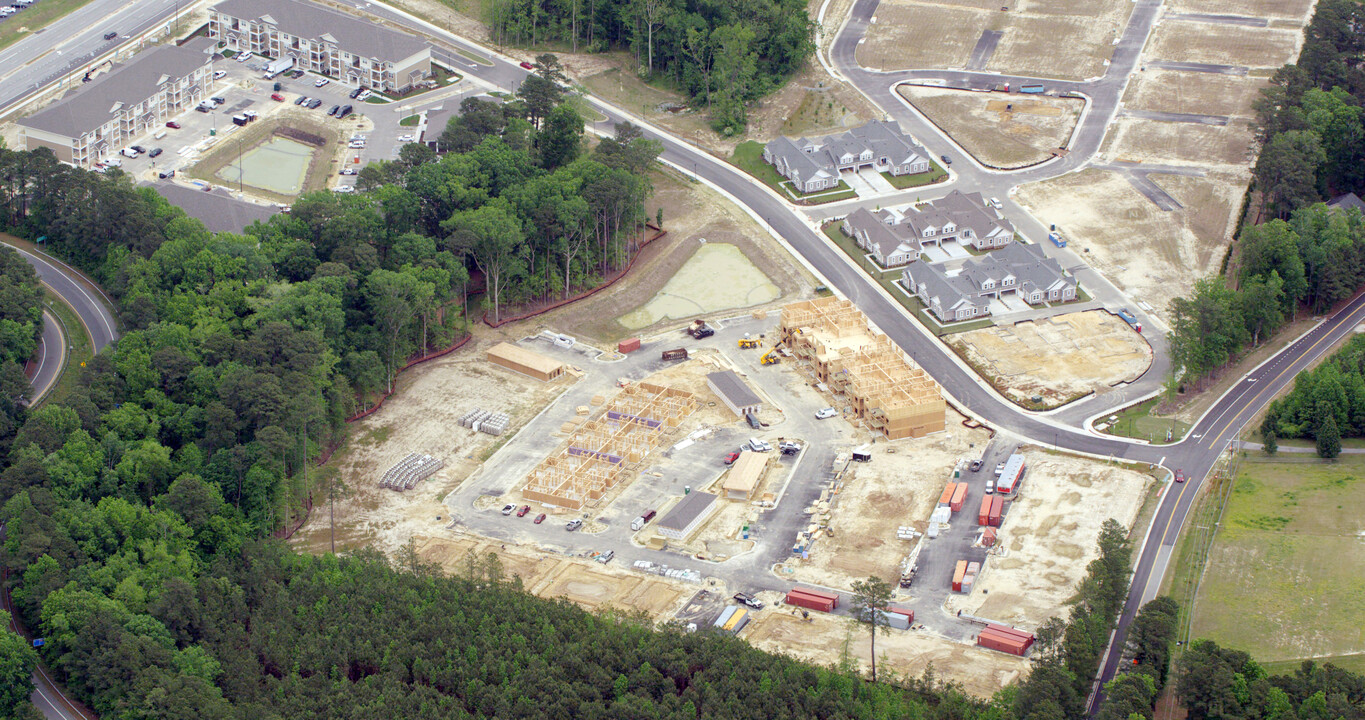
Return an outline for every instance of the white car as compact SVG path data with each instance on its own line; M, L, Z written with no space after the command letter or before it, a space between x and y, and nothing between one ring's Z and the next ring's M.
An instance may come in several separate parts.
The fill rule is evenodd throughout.
M815 416L818 419L826 419L834 417L838 415L838 412L832 407L827 407L816 411Z
M121 167L122 163L121 159L115 157L104 160L104 164L108 167Z
M398 137L398 141L406 143L413 142L415 141L415 137L410 134L406 134Z
M1002 208L1002 204L998 197L991 197L990 200L990 204L994 206L994 207L998 209Z
M340 193L354 193L354 187L347 185L341 185L334 188L334 191Z
M350 176L357 175L358 171L352 167L347 167L340 170L340 175L346 176Z
M213 79L218 80L216 79L221 79L227 75L227 71L223 70L216 70L213 75Z
M353 140L348 143L348 147L354 149L362 149L366 147L365 141L359 140Z
M248 51L240 54L234 59L239 63L243 63L250 59L254 56L254 52Z
M315 86L320 88L328 84L329 84L330 80L324 78L320 78L314 82Z
M516 509L516 505L512 504L508 504L503 507L501 511L502 515L506 516L510 516Z

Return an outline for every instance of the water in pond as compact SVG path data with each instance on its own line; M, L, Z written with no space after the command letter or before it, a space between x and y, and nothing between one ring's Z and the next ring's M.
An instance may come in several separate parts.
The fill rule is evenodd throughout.
M314 150L311 146L292 140L280 137L276 137L242 154L240 161L240 173L241 183L284 195L296 195L301 191L311 157ZM237 184L239 180L239 163L235 160L218 172L218 176L230 184Z
M780 296L780 290L737 246L726 243L704 244L650 301L618 319L620 325L633 330L648 326L665 318L683 319L719 310L752 306L770 302Z

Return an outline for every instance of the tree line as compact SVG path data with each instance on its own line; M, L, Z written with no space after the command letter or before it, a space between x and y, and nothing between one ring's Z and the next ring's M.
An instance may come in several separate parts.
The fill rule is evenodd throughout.
M619 49L630 51L635 71L643 78L672 85L710 113L712 128L726 135L742 132L747 124L747 106L777 88L805 64L814 52L814 24L808 16L806 3L796 0L742 0L725 4L701 0L486 0L481 8L494 42L531 47L552 43L600 53Z
M1320 665L1306 660L1291 674L1272 675L1245 652L1221 647L1210 639L1195 642L1185 650L1179 662L1177 697L1189 720L1359 720L1365 717L1365 676L1354 674L1332 664Z
M1309 438L1316 442L1320 456L1327 458L1335 457L1341 450L1341 437L1365 437L1365 338L1357 336L1352 338L1340 349L1315 369L1302 372L1296 376L1293 387L1287 395L1271 403L1262 422L1260 432L1267 450L1274 453L1278 438Z
M1261 151L1254 169L1255 188L1261 195L1261 209L1283 219L1294 211L1347 192L1365 193L1365 169L1358 160L1365 154L1365 121L1360 112L1365 96L1365 41L1358 29L1365 21L1365 9L1356 0L1326 0L1318 3L1313 17L1304 34L1304 43L1297 62L1279 68L1255 105Z
M17 251L7 246L0 246L0 456L7 451L16 432L23 422L26 403L32 390L24 371L25 363L34 356L42 330L42 306L43 290L33 267L21 257Z
M1198 381L1235 359L1247 347L1261 344L1302 310L1320 314L1353 294L1365 281L1365 221L1357 210L1329 209L1323 202L1295 210L1288 220L1277 219L1244 228L1238 241L1239 261L1233 288L1220 275L1198 281L1191 296L1172 300L1171 354L1176 365L1185 369L1187 381Z

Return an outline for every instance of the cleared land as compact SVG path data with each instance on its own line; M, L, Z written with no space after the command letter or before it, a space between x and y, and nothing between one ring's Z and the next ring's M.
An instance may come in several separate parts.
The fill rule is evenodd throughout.
M1103 522L1111 517L1130 529L1142 505L1145 494L1153 479L1147 474L1119 466L1025 448L1027 471L1020 491L1006 512L996 549L991 552L970 596L950 595L946 607L1032 629L1054 616L1063 615L1063 607L1084 577L1088 563L1098 555L1096 543Z
M630 329L638 329L666 319L681 320L720 310L760 305L772 301L781 295L781 290L753 264L736 245L722 243L699 243L695 253L654 298L644 305L619 318L617 322Z
M1365 653L1365 628L1360 621L1365 615L1365 521L1359 511L1365 499L1365 458L1346 454L1334 463L1285 455L1272 458L1254 452L1242 460L1238 477L1209 556L1195 606L1193 637L1209 637L1222 644L1245 650L1261 661L1281 661Z
M1021 187L1016 197L1044 223L1057 223L1071 240L1071 246L1101 272L1129 294L1150 304L1159 316L1166 317L1170 299L1188 294L1197 279L1217 269L1227 242L1229 230L1247 180L1245 174L1210 172L1206 178L1151 176L1156 183L1173 188L1172 195L1184 208L1164 213L1118 173L1089 169L1044 182Z
M1170 5L1171 11L1240 15L1256 17L1283 18L1299 19L1306 24L1314 4L1314 0L1173 0Z
M1112 56L1112 41L1121 31L1131 10L1131 3L1114 0L1087 3L1080 0L1060 0L1012 5L1009 12L1000 12L1001 3L988 0L965 0L934 3L897 0L879 5L875 23L869 29L866 42L859 47L858 60L865 66L878 69L939 68L964 68L978 40L986 29L1004 33L986 66L986 70L1068 79L1081 79L1102 75L1105 61Z
M990 440L987 430L969 430L960 424L963 417L949 408L946 423L947 431L922 438L875 444L875 462L850 464L844 483L833 504L829 526L835 530L834 537L822 537L812 547L808 561L793 560L784 566L792 572L782 576L793 580L846 589L855 581L874 575L888 578L899 573L898 567L911 548L910 542L896 539L897 527L910 524L920 531L926 530L930 515L958 460L981 452L968 447L974 442L979 449ZM852 439L850 447L858 445L864 438Z
M1258 68L1277 68L1295 58L1298 52L1301 34L1294 30L1249 27L1190 22L1165 22L1153 34L1144 56L1151 59L1220 64ZM1231 11L1224 9L1218 12L1226 13Z
M335 503L338 551L373 546L386 553L394 553L413 536L432 532L450 522L440 499L476 469L483 453L502 439L458 426L459 417L475 407L511 415L512 422L503 438L510 436L573 381L568 375L546 384L491 365L485 359L483 350L494 342L471 342L458 352L410 369L398 377L397 390L380 411L352 425L350 438L317 475L324 482L335 477L344 487ZM445 460L444 468L411 490L401 493L378 486L378 480L389 467L413 451ZM316 512L293 539L313 552L329 550L331 537L327 513Z
M1234 166L1248 170L1254 157L1252 150L1253 136L1246 120L1235 120L1224 126L1190 123L1166 122L1137 118L1119 118L1110 125L1101 153L1117 161L1205 166Z
M1121 382L1130 382L1142 375L1151 364L1152 352L1148 343L1123 320L1106 311L1093 310L1004 326L995 326L948 336L947 342L965 356L973 366L1015 402L1024 403L1036 396L1042 397L1044 408L1056 407L1091 392L1099 392Z
M1229 116L1248 118L1253 117L1252 104L1257 97L1260 89L1268 86L1266 79L1248 76L1168 71L1149 68L1144 71L1132 75L1123 102L1126 109Z
M1083 100L1041 96L1037 99L912 85L900 85L898 93L953 138L968 152L985 165L1000 168L1014 168L1035 164L1052 157L1052 150L1067 144L1083 106Z
M1029 660L964 644L916 631L891 630L877 638L878 672L892 670L904 676L919 677L931 663L938 678L962 684L964 691L986 699L1027 672ZM759 613L741 635L755 646L769 651L783 653L812 662L826 664L837 658L847 643L849 655L865 667L869 664L869 641L863 628L851 629L848 619L811 611L811 622L804 622L799 615L786 608L773 608Z

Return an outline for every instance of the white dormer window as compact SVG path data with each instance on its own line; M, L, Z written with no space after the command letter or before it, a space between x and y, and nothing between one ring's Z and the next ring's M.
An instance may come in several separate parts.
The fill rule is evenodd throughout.
M994 288L994 282L990 280L987 280L982 283L982 288L988 290Z
M943 231L946 233L952 233L956 231L956 227L954 223L949 223L944 226Z

